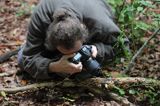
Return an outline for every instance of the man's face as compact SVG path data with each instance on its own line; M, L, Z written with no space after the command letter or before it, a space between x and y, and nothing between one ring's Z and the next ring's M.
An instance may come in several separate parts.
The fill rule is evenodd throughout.
M57 49L63 54L67 55L72 54L80 50L82 46L82 42L83 41L79 40L77 41L76 42L74 48L70 49L67 49L62 46L57 46Z

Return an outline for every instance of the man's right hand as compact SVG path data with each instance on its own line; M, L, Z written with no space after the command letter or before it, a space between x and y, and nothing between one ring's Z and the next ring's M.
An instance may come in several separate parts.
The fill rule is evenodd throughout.
M83 67L81 62L77 64L72 63L68 61L68 58L70 58L74 56L74 54L70 54L72 55L63 55L61 59L55 62L50 63L49 66L49 71L52 72L64 73L69 74L73 74L79 72L81 72Z

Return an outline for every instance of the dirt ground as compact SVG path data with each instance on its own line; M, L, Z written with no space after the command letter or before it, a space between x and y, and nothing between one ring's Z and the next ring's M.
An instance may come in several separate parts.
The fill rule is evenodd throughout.
M78 88L72 88L64 90L57 88L54 91L54 93L47 88L41 90L32 92L28 91L15 94L5 94L1 92L0 101L1 106L18 106L16 105L23 106L56 106L54 105L63 106L75 105L94 106L121 106L115 101L100 97L96 97L88 91ZM27 28L28 23L30 19L30 16L34 7L35 7L38 1L36 0L1 0L0 3L0 55L1 55L8 52L12 50L14 50L22 44L23 44L26 38ZM130 71L128 76L135 77L153 78L154 79L160 80L160 36L156 36L158 37L153 38L150 42L146 49L144 49L143 54L138 57L136 61L135 67ZM32 81L24 80L22 75L17 75L16 73L20 70L17 64L17 55L12 57L7 61L1 64L0 65L0 73L6 73L7 75L8 76L0 77L0 88L7 87L14 87L26 85L30 83L34 83ZM112 73L115 78L118 72L119 74L119 69L118 71L114 70L113 71L111 66L110 68L109 68ZM147 101L143 101L141 105L147 106ZM120 64L116 67L121 67L122 65ZM144 37L144 41L148 38ZM160 94L160 91L156 92Z

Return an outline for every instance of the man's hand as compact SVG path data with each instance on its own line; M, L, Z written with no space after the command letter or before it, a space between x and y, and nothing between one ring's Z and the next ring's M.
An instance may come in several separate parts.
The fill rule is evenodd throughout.
M59 60L55 62L50 63L49 67L49 71L52 72L65 73L69 74L73 74L79 72L81 72L83 67L81 61L79 64L75 64L68 61L68 58L70 58L74 56L74 54L70 55L66 55L62 56L63 57Z
M92 47L92 51L91 49L92 53L92 55L95 59L96 58L98 51L97 52L97 47L95 45L91 45Z

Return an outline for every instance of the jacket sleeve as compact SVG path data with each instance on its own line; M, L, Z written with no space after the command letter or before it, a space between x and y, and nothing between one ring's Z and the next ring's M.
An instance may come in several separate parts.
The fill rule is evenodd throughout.
M41 9L39 6L38 10L36 7L36 9L32 15L31 18L28 29L27 39L25 45L24 44L24 49L22 54L23 66L24 71L28 72L33 78L40 79L48 79L52 77L48 74L48 67L50 63L50 62L54 61L54 60L46 58L41 53L45 51L44 41L45 42L46 33L45 31L47 27L49 22L49 17L45 14L45 10L46 11L40 3Z
M117 41L117 38L120 33L120 29L118 27L114 22L114 16L112 12L111 13L111 9L108 4L106 4L103 0L99 0L103 2L99 3L102 5L98 5L94 11L90 10L87 10L87 14L85 14L87 18L89 18L86 22L89 29L90 37L89 36L89 41L90 43L95 45L96 46L98 51L97 58L98 61L101 62L112 59L115 57L115 52L113 46ZM88 14L91 13L93 14ZM93 12L90 12L91 11Z
M101 27L100 29L95 30L95 34L94 32L93 37L95 41L94 45L97 47L98 52L97 56L97 60L101 61L100 62L112 60L115 56L115 51L113 47L116 44L118 35L120 34L120 31L117 25L115 25L115 23L109 18L105 20L104 21L99 23ZM109 27L107 26L110 25ZM106 25L105 23L106 21Z
M114 48L114 46L117 42L117 38L120 34L120 32L121 32L119 28L115 23L114 21L115 17L110 6L109 5L105 0L100 0L104 3L101 4L101 8L98 9L102 10L100 11L106 11L104 12L98 12L95 14L100 14L93 17L94 22L94 26L91 31L93 32L91 37L93 41L95 46L96 46L98 51L97 58L100 62L112 60L115 56L117 54L116 51L117 48ZM123 38L125 45L125 46L128 50L130 53L129 43L130 43L127 37L126 37L124 38ZM102 8L106 8L104 10Z
M115 56L115 51L112 44L106 44L102 42L98 43L94 43L94 45L97 47L98 53L96 58L99 62L108 61L112 60Z
M116 31L110 32L107 31L106 33L104 29L104 31L99 31L95 30L95 33L92 37L92 43L93 41L92 45L93 44L97 47L98 53L96 58L99 62L108 61L112 60L115 56L116 52L115 54L115 50L113 46L114 46L117 41L117 37L119 34L120 33L119 30L118 31L115 27Z
M97 47L98 51L97 59L99 62L103 62L104 60L106 61L114 58L115 56L114 49L113 51L113 46L117 41L117 37L118 37L120 33L120 29L118 27L114 22L112 18L107 15L103 16L103 15L100 17L92 17L92 19L90 19L90 23L92 23L92 26L89 31L90 33L89 41L90 43L95 45Z

